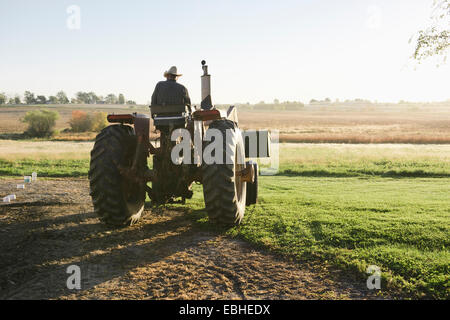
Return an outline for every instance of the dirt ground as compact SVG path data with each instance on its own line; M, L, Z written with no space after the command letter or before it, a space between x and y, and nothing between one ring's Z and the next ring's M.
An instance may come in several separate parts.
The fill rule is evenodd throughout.
M245 242L230 238L218 232L208 232L194 223L187 210L146 209L142 221L132 227L112 229L101 224L93 212L87 179L68 179L40 180L27 185L25 190L15 189L20 180L2 179L0 183L0 196L16 193L17 199L8 204L0 203L0 299L370 299L379 298L366 288L364 280L353 278L341 272L290 260L253 247ZM78 265L81 270L81 290L68 290L66 284L69 275L65 272L69 265Z

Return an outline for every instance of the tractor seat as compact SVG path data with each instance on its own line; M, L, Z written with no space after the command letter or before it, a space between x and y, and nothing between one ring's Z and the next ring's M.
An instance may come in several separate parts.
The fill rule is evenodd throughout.
M151 105L150 108L151 114L154 124L156 128L161 127L170 126L177 127L181 127L185 126L185 125L190 113L188 106L184 105Z

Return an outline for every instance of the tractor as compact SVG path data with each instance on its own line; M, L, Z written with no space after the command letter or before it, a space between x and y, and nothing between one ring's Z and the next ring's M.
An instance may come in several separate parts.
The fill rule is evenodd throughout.
M231 105L227 111L221 110L212 105L208 67L203 59L202 64L203 74L201 78L202 101L200 107L184 105L150 105L150 116L136 113L128 114L108 114L107 119L110 124L97 135L91 154L89 174L90 194L92 198L94 210L102 222L114 226L122 226L131 225L139 221L145 206L147 195L153 205L161 205L173 203L183 203L193 195L192 184L199 183L203 185L204 202L210 222L224 226L232 226L240 224L244 216L246 206L256 204L258 195L258 167L255 158L270 157L270 137L268 131L261 131L247 135L239 130L238 124L237 109ZM152 155L153 169L148 168L147 160ZM156 133L157 138L151 141L150 132ZM217 138L218 133L223 136L221 140ZM209 150L210 157L203 156Z

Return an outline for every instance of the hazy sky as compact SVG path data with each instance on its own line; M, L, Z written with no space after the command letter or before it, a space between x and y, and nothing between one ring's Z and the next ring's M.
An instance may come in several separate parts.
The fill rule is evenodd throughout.
M71 96L77 91L92 91L103 95L120 92L140 103L149 101L156 82L162 80L163 71L175 64L184 75L179 81L187 86L193 101L200 101L200 61L206 58L212 75L212 94L214 103L251 102L281 100L308 101L312 98L321 99L328 97L332 99L361 98L383 101L397 101L401 99L415 101L450 99L450 63L437 69L433 61L417 66L410 60L412 45L407 41L419 28L426 26L430 15L432 0L334 0L180 1L140 1L58 0L50 1L0 0L0 37L2 45L0 52L0 92L23 94L26 89L49 96L62 88ZM78 30L76 9L67 11L73 4L81 10Z

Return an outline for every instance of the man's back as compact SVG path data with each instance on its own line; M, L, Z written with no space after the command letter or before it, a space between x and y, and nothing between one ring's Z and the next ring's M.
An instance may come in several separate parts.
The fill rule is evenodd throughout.
M152 98L151 105L180 105L182 104L190 106L191 103L187 89L182 85L173 80L167 79L169 80L158 82L153 93Z

